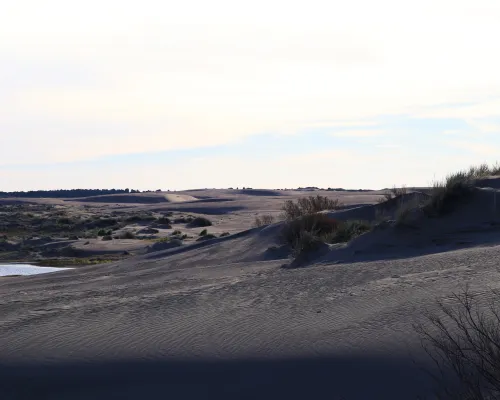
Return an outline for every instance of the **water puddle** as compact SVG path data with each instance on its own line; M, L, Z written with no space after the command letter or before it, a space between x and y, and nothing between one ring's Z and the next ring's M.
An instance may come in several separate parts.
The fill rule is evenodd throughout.
M32 275L48 273L70 269L72 268L62 268L48 267L44 267L28 264L20 264L12 263L10 264L0 264L0 276L17 276Z

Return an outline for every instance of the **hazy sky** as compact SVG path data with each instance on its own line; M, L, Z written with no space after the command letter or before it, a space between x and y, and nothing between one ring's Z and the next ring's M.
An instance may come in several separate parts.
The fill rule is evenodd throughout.
M396 185L425 185L447 173L475 163L500 161L500 0L442 0L260 1L243 2L219 0L115 1L14 0L0 4L0 191L81 187L163 189L245 186L268 188L307 186L359 188L378 188Z

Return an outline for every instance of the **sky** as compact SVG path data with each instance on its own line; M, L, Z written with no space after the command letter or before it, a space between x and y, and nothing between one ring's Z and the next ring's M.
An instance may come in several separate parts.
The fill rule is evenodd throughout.
M417 2L391 0L305 1L254 0L250 2L189 0L96 1L18 0L0 3L0 191L78 188L124 188L173 190L234 187L277 188L307 186L375 189L402 185L425 186L449 173L477 163L500 161L500 56L497 39L500 35L500 2L496 0L421 0Z

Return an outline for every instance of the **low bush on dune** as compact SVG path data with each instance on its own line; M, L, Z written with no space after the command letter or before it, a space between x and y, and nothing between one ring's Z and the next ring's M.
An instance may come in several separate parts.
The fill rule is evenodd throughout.
M300 254L306 251L310 251L315 249L322 243L342 243L347 242L360 235L371 230L372 227L370 223L363 221L339 221L324 214L318 213L303 216L291 221L288 221L283 228L281 237L284 243L290 246L294 255Z
M104 235L102 238L103 241L110 241L114 238L110 235Z
M262 216L258 216L255 218L254 225L256 227L260 227L268 225L273 224L275 220L275 217L272 215L260 215Z
M469 170L461 171L449 175L442 181L435 182L431 190L431 197L423 210L429 215L441 215L451 211L456 203L473 193L475 186L476 180L492 175L500 174L500 166L490 167L486 164L481 164L483 165L470 167Z
M332 199L325 196L316 195L318 196L312 196L300 198L295 202L291 200L287 200L284 204L282 208L285 220L292 220L304 216L328 210L338 210L342 205L338 199Z
M197 217L193 219L189 224L190 227L203 227L212 226L212 222L208 219L204 217Z
M500 164L490 166L486 164L482 164L478 166L471 166L469 169L450 174L443 180L434 182L430 192L430 196L428 200L415 202L413 204L401 203L398 211L399 215L397 219L402 221L415 209L420 208L429 216L440 216L452 211L457 203L466 198L473 193L478 180L490 176L496 176L500 175ZM406 187L401 188L394 188L387 192L379 201L381 203L401 196L408 193Z
M307 232L318 238L325 237L332 234L339 228L339 222L335 219L331 218L324 214L311 214L286 222L282 231L282 238L284 242L290 245L294 248L294 244L303 236L304 232Z
M199 236L206 236L208 233L207 229L202 230L199 234Z

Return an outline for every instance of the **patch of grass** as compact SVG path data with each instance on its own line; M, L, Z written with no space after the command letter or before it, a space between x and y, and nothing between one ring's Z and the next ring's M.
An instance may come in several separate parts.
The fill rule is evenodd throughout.
M228 232L224 232L220 234L219 237L225 237L230 235L230 233Z
M180 235L183 233L179 230L174 230L172 233L173 237L175 235Z
M254 225L256 227L260 227L268 225L273 224L275 220L275 217L272 215L265 214L267 215L258 216L255 218Z
M212 222L208 219L204 217L196 217L189 223L190 227L203 227L212 226Z
M63 267L70 266L93 265L113 262L117 259L89 258L54 258L52 259L37 260L35 263L41 266Z
M164 236L166 237L162 237L155 239L154 239L151 241L158 243L167 242L171 240L171 238ZM174 239L173 237L172 239Z
M303 216L312 214L327 210L338 210L342 205L338 199L332 199L325 196L316 195L318 196L312 196L300 198L295 202L291 200L286 200L282 208L285 219L289 221Z

